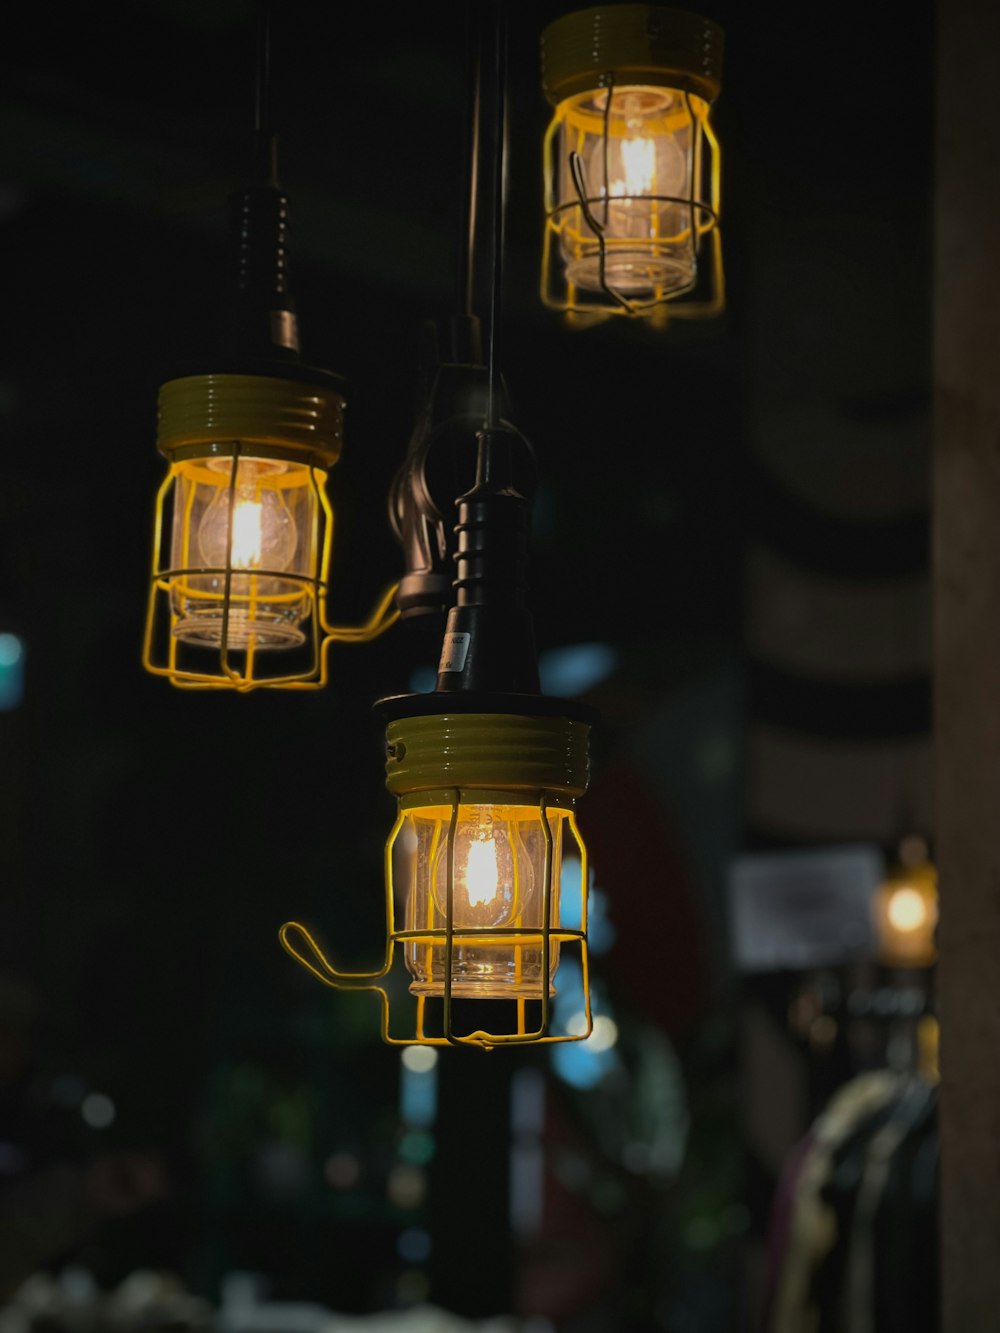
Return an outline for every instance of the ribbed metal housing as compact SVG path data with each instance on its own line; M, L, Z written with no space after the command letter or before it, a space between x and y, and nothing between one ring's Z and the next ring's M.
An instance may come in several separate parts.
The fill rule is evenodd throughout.
M555 106L567 98L604 85L607 74L612 74L616 85L640 85L676 88L692 93L712 103L720 92L724 37L722 29L712 21L692 12L656 5L624 4L595 7L565 15L549 25L542 34L542 83L547 98Z
M531 794L534 799L540 791L571 801L585 793L589 777L589 724L567 718L493 713L461 713L399 718L387 726L387 788L398 796L462 789Z
M338 460L342 445L345 398L329 387L296 380L254 375L212 374L175 379L163 385L159 392L158 447L171 460L231 453L234 441L242 447L252 444L254 456L293 459L326 469Z

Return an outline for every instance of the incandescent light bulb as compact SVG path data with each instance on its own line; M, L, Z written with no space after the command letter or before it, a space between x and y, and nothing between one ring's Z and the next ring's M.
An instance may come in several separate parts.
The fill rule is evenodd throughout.
M230 538L230 494L228 486L220 486L202 518L198 535L201 557L210 568L221 568L226 565L228 547L232 569L282 571L287 569L295 552L297 539L296 525L280 490L271 485L261 485L262 469L266 466L271 476L275 469L283 470L283 464L265 464L244 460L239 463L233 500L231 543Z
M675 197L683 191L687 168L684 154L673 136L647 137L645 132L649 125L647 110L650 102L654 111L662 112L665 99L663 94L635 91L622 95L623 133L618 145L618 170L609 182L609 192L612 197L640 197L654 194Z
M720 162L709 111L721 88L722 30L699 15L663 5L606 4L561 16L545 28L542 39L543 87L555 113L545 138L545 235L542 264L542 294L546 304L562 310L644 315L671 301L682 305L688 315L715 313L721 302L721 270L718 231Z
M506 822L495 817L491 806L478 808L476 818L461 822L456 832L454 859L454 919L457 927L483 928L509 924L518 910L520 901L534 889L531 865L523 857L521 864L515 866L515 853ZM443 850L438 857L434 878L434 895L441 911L445 913L447 904L447 857Z

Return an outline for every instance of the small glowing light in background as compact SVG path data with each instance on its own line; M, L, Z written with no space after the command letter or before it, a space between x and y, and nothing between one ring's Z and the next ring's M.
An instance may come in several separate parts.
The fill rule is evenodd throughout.
M408 1210L419 1208L425 1199L427 1186L426 1173L421 1169L412 1165L400 1164L393 1167L387 1178L387 1192L390 1202L397 1208Z
M614 1020L604 1014L595 1014L593 1018L591 1034L581 1044L595 1054L609 1050L618 1042L618 1028ZM587 1024L585 1011L578 1011L567 1021L566 1030L573 1035L585 1033Z
M609 644L590 642L565 646L542 653L539 658L539 674L542 692L565 697L580 696L612 676L619 663L619 652Z
M437 1108L437 1073L438 1053L432 1046L406 1046L401 1053L400 1088L400 1117L404 1125L416 1129L428 1129L435 1123Z
M936 930L938 923L937 870L930 859L926 839L911 835L900 842L898 863L888 874L873 896L872 905L873 919L879 943L879 961L889 967L931 967L936 959Z
M585 1032L587 1024L587 1017L585 1011L581 1010L574 1013L568 1020L566 1024L566 1031L571 1035L581 1035Z
M20 661L23 654L23 647L21 641L17 636L10 633L0 633L0 667L10 667L15 665Z
M23 642L17 635L3 631L0 635L0 711L9 711L19 706L23 699L24 687L24 663L25 651Z
M110 1127L116 1119L116 1109L111 1099L103 1093L93 1091L84 1098L80 1108L81 1117L90 1128L101 1130Z
M346 1152L337 1152L330 1155L324 1165L324 1179L332 1188L344 1190L351 1189L359 1183L361 1176L361 1164L353 1154Z
M927 921L928 909L923 897L917 890L909 887L901 887L892 894L887 909L889 922L895 929L907 933L921 928Z
M602 1052L611 1049L618 1041L618 1028L613 1019L606 1015L600 1014L594 1017L592 1033L585 1043L593 1052Z
M438 1053L433 1047L419 1046L409 1046L404 1049L401 1058L405 1068L414 1073L426 1073L435 1067L438 1061Z
M398 1251L400 1256L405 1262L416 1265L426 1263L430 1257L432 1249L432 1240L430 1234L422 1228L408 1228L401 1233L398 1240Z
M552 1046L550 1054L554 1073L565 1082L579 1090L596 1087L619 1063L615 1048L619 1035L617 1025L609 1012L610 1004L601 994L599 987L593 986L593 1025L590 1037L578 1042ZM586 1031L586 1015L581 1003L582 993L582 976L576 960L568 959L561 965L560 976L562 983L555 1004L556 1024L559 1030L575 1035Z
M409 689L414 693L428 693L435 690L437 679L437 671L434 665L423 664L416 667L411 673L409 680Z

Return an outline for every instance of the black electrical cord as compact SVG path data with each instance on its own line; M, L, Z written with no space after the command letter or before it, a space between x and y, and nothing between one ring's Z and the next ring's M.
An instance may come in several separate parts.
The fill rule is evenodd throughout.
M461 198L462 211L457 259L456 306L467 319L475 317L475 273L479 202L479 172L483 45L482 21L479 6L471 4L467 10L467 85L466 104L468 110L463 148L463 186Z
M258 0L257 51L254 128L257 135L262 136L270 133L270 6L267 0Z
M277 139L271 124L271 0L258 0L257 13L255 93L254 102L254 174L258 184L274 188L278 188L277 161Z
M499 0L467 7L467 66L466 129L462 146L462 214L457 232L455 305L448 356L440 361L436 345L428 364L427 387L413 436L389 494L390 521L404 551L405 570L396 603L404 619L448 609L459 583L467 588L469 572L464 560L453 583L456 548L467 542L454 522L465 523L462 499L490 491L515 492L524 508L536 484L534 457L528 441L504 423L507 413L500 359L506 188L506 32ZM490 370L483 355L479 310L489 312L493 352ZM499 536L490 549L492 578L513 585L517 578L498 575L497 552L507 541ZM490 521L496 532L505 522L494 516Z
M236 356L241 360L277 359L286 362L298 362L298 334L295 307L289 285L289 200L278 184L277 139L271 120L271 34L272 0L258 0L257 10L253 123L253 159L248 181L230 196L231 228L234 242L235 276L234 332Z
M507 25L504 0L497 0L495 15L495 106L493 126L493 187L491 233L491 252L492 266L488 336L488 390L486 414L479 452L480 482L489 481L490 463L489 433L500 426L501 395L500 372L503 266L505 242L506 196Z

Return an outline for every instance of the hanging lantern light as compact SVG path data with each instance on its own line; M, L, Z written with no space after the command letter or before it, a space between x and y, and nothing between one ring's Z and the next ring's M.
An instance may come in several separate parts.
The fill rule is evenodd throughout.
M277 182L276 139L266 126L269 55L268 8L261 6L255 135L258 181L231 197L235 271L232 371L173 379L160 389L158 446L171 466L157 497L150 592L143 650L144 667L181 687L250 690L257 688L320 688L326 683L328 648L334 641L363 642L383 632L395 619L395 588L388 589L366 626L338 627L328 624L326 606L334 518L325 490L326 475L341 451L345 392L340 376L301 363L295 308L288 285L288 199Z
M540 695L532 626L526 598L529 502L514 482L528 445L501 417L499 342L504 203L505 39L499 6L496 30L496 108L493 122L492 287L484 426L477 434L475 483L457 500L455 602L449 613L434 693L386 699L376 706L387 722L387 784L399 804L385 850L386 947L381 966L370 973L346 973L329 961L308 929L292 921L279 934L284 948L323 983L338 989L367 989L380 996L383 1039L390 1043L493 1047L516 1044L582 1040L591 1034L587 940L588 855L575 820L575 804L587 789L590 710ZM552 997L561 954L578 949L585 1019L582 1030L556 1031L552 1023ZM401 956L416 1010L411 1030L404 1035L393 1025L390 1012L394 962ZM457 1009L483 1001L492 1005L496 1020L460 1019ZM578 875L563 874L563 847L573 847Z
M703 317L719 312L724 304L720 230L720 149L710 122L710 109L720 90L723 32L716 24L696 14L657 5L624 4L592 8L560 17L545 29L542 40L543 88L556 112L545 137L545 226L542 268L542 298L548 306L568 312L639 315L665 319L667 304L676 316Z
M381 998L383 1040L390 1044L468 1045L482 1047L585 1039L591 1032L587 943L588 855L574 815L576 803L587 787L589 718L581 706L537 696L507 697L440 693L386 701L379 708L387 718L387 786L398 797L398 811L385 848L386 949L382 965L372 973L346 974L329 961L309 930L291 921L281 929L284 948L317 978L335 989L370 989ZM552 995L561 952L570 947L579 954L586 1025L582 1031L556 1033L551 1026ZM394 1030L390 1013L391 974L401 958L415 1002L412 1032ZM512 1000L510 1006L493 1006L507 1024L460 1031L455 1002ZM563 869L563 850L568 845L577 853L569 863Z
M526 606L527 503L510 484L510 431L483 431L477 485L458 503L457 601L449 615L435 692L383 700L376 708L387 720L387 785L399 804L385 850L386 949L381 966L371 973L345 973L329 961L309 930L293 921L280 934L284 948L317 978L335 989L371 989L382 999L382 1039L393 1044L497 1045L583 1040L591 1033L587 939L588 856L574 812L588 784L591 711L580 704L539 695L531 625ZM578 950L585 1020L582 1031L554 1031L551 1000L561 952ZM409 975L409 992L416 997L413 1031L404 1035L393 1028L390 1013L391 973L400 953ZM502 1013L507 1023L461 1029L455 1013L456 1001L515 1001ZM563 850L568 844L574 854L564 875Z
M146 668L180 683L254 683L259 677L258 654L312 642L306 675L318 674L322 600L328 573L332 517L324 486L327 471L339 455L344 399L336 381L312 383L252 375L203 375L171 381L160 390L158 446L171 465L157 499L152 584L145 647ZM201 666L186 666L186 648L202 649ZM214 678L203 665L206 648L220 665ZM166 661L158 664L153 655L155 646L166 648ZM167 619L167 633L157 632L160 617ZM243 660L239 671L233 665L237 653Z
M385 630L395 619L393 587L386 593L367 625L351 628L328 624L326 602L334 518L325 487L327 472L340 455L344 400L342 382L327 372L295 366L282 377L238 374L193 376L168 382L160 390L158 446L171 465L157 497L151 584L143 653L146 669L180 686L248 690L259 687L320 688L327 682L327 651L332 642L364 642ZM277 650L297 650L294 670L281 665L285 654Z
M415 994L438 997L545 999L558 964L559 905L564 824L580 845L572 808L586 786L586 724L558 715L553 718L500 713L446 714L428 717L409 716L391 721L387 733L387 785L399 798L398 827L390 850L393 876L405 886L406 963Z

